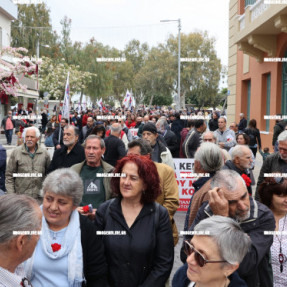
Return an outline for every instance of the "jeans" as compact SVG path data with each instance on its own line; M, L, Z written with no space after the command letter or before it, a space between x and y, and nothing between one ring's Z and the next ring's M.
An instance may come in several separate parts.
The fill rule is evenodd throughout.
M13 129L9 130L5 130L5 135L7 140L7 144L11 144L12 140Z

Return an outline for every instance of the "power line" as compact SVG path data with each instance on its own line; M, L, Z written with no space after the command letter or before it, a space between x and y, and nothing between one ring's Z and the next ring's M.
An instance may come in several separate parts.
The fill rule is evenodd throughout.
M77 27L71 26L71 29L107 29L111 29L118 28L116 29L122 28L141 27L145 27L160 26L164 26L173 24L171 23L164 23L166 24L158 23L155 23L153 24L132 25L116 26L99 26ZM15 28L19 28L24 29L22 28L33 29L57 29L62 28L62 26L58 26L54 27L50 26L51 27L44 27L26 26L12 26Z

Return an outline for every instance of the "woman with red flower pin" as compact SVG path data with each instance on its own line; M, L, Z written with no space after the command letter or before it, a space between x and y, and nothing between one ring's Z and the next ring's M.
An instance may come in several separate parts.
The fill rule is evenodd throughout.
M44 181L42 190L44 198L42 208L43 215L42 220L42 233L33 255L26 263L25 268L28 279L30 279L33 287L75 287L86 286L99 287L106 286L107 278L106 279L107 271L103 245L99 236L97 236L96 229L92 222L87 218L78 213L77 208L81 201L83 193L83 186L82 181L78 174L72 170L68 169L59 169L48 175Z

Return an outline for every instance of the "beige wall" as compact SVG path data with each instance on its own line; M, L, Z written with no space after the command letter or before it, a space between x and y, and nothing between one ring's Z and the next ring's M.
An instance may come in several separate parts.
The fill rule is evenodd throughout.
M11 20L8 19L5 15L0 12L0 26L2 29L2 48L5 47L10 46L11 28ZM1 40L0 42L1 44Z
M238 6L237 0L230 0L229 7L229 47L228 70L228 88L230 91L230 96L228 96L228 103L227 114L228 124L232 122L237 120L235 113L236 105L235 107L236 99L236 81L237 59L237 45L234 44L234 37L237 30L235 18L237 16Z

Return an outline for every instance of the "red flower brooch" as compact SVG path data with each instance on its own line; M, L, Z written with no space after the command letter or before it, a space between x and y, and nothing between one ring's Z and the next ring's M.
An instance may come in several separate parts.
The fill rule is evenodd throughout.
M251 179L245 174L243 174L241 175L245 182L247 187L249 187L251 184Z
M85 213L89 212L89 206L87 205L85 206L83 206L83 210Z
M56 252L60 250L61 249L61 245L56 243L52 244L51 245L53 252Z
M93 209L92 204L88 204L90 205L83 206L83 212L85 213L89 213L87 212L92 213L93 211Z

